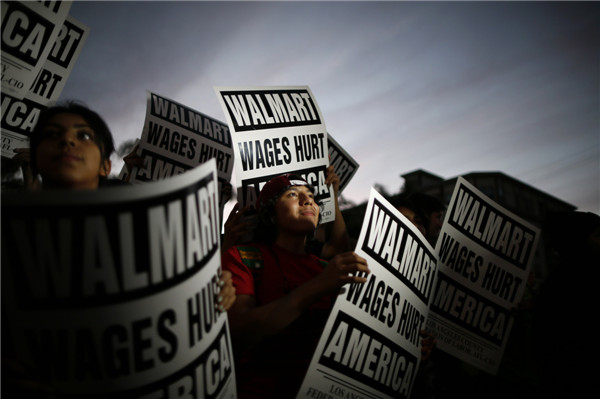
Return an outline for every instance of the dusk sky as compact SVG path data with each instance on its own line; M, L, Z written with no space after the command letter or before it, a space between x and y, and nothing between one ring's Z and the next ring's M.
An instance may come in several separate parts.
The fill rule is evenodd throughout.
M81 100L106 118L117 144L140 137L145 119L147 90L169 98L226 123L213 86L309 86L319 104L328 131L361 166L344 192L344 197L357 203L368 200L370 188L379 183L390 193L397 193L404 182L400 175L420 168L447 179L474 171L500 171L578 207L582 211L600 212L600 6L599 2L222 2L74 1L69 14L90 28L88 39L60 98ZM116 163L113 170L118 173L122 164Z

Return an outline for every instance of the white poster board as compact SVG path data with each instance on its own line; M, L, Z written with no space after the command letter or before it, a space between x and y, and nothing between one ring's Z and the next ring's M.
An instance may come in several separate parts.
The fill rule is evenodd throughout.
M1 96L1 106L2 156L11 158L15 155L13 148L29 148L29 138L37 122L40 112L47 107L58 101L63 89L88 36L90 29L69 15L62 25L46 59L29 90L25 94L24 98L20 99L13 96L3 89ZM2 57L6 56L2 47Z
M439 264L439 272L435 292L431 304L428 330L436 336L438 348L491 374L496 374L513 324L511 308L516 307L523 295L539 236L539 229L495 203L463 178L459 176L436 246L436 253Z
M10 342L2 353L43 378L43 382L54 388L58 397L155 398L159 397L220 398L236 398L236 391L232 349L226 315L215 310L220 265L220 224L217 205L216 165L213 159L200 167L174 178L139 186L113 187L90 191L2 192L2 284L3 338Z
M391 398L409 398L420 362L420 330L424 328L428 312L428 304L433 290L437 267L433 249L416 227L372 188L363 225L355 252L366 259L371 272L366 283L347 285L337 298L318 345L306 376L297 397L302 398L328 397Z
M304 177L316 190L315 197L321 201L321 224L333 221L335 217L335 205L333 187L325 185L326 169L329 164L328 153L327 133L322 115L313 94L307 86L287 87L214 87L232 133L235 166L236 184L238 188L238 202L243 206L254 205L261 187L272 178L287 173L295 173Z
M2 1L0 6L2 15L1 32L2 56L0 61L1 67L1 86L2 92L10 95L17 99L22 99L29 90L47 58L50 51L58 36L72 3L68 1L35 2L31 1Z
M133 167L129 182L136 183L154 181L177 175L195 167L211 159L216 161L219 186L219 208L222 212L225 202L229 199L222 196L223 186L230 183L233 167L233 154L230 131L227 125L184 105L162 96L148 91L146 117L137 153L144 160L144 167Z

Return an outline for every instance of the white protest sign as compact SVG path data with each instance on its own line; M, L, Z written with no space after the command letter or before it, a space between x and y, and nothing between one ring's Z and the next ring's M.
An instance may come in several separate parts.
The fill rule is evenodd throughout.
M2 192L2 284L3 338L10 342L2 354L31 370L31 376L42 376L58 396L78 397L143 398L171 397L175 393L186 398L236 398L233 356L226 314L216 311L220 263L220 224L217 205L216 162L212 160L186 174L140 186L122 186L89 191Z
M295 173L304 177L316 190L315 196L321 203L321 222L325 223L335 220L335 205L333 187L325 185L326 169L329 164L328 158L327 135L324 122L316 100L307 86L287 87L277 86L275 87L214 87L232 133L234 155L236 160L235 164L236 184L238 188L238 200L241 206L254 205L261 188L271 178L287 173Z
M2 1L0 6L2 16L1 33L2 55L0 62L1 66L1 84L2 92L10 95L17 99L23 99L29 90L47 58L52 46L57 38L71 6L71 1L34 2L30 1Z
M223 186L229 184L233 168L233 153L230 133L228 126L191 108L149 91L147 91L147 107L146 118L137 153L141 156L144 162L144 166L139 168L133 168L129 181L133 183L153 181L180 174L211 159L216 161L219 184L220 211L228 198L223 198L221 194Z
M21 100L16 99L3 92L1 94L1 105L0 109L1 117L1 154L3 157L12 158L16 155L13 150L17 148L29 148L29 139L37 123L40 114L47 106L25 98Z
M36 124L41 111L58 100L62 91L89 34L89 28L70 16L64 22L46 60L31 87L23 99L18 99L2 91L1 102L2 156L11 158L15 155L13 148L29 148L29 138Z
M330 165L333 165L335 173L337 174L340 179L339 189L339 193L341 193L347 185L358 169L359 165L329 133L328 135L328 148Z
M63 24L47 58L40 72L37 76L33 84L26 97L41 104L45 104L56 102L59 98L70 74L82 50L90 31L88 27L69 15Z
M346 398L350 397L381 398L408 398L420 363L420 331L424 327L437 269L433 249L416 227L372 188L363 225L355 252L366 259L371 272L366 283L346 286L338 296L326 325L297 398Z
M501 207L483 194L463 178L459 176L436 246L436 253L439 263L439 274L431 305L430 317L428 321L428 330L436 336L439 348L491 374L497 372L513 323L511 308L516 306L522 297L539 237L539 230L521 218Z

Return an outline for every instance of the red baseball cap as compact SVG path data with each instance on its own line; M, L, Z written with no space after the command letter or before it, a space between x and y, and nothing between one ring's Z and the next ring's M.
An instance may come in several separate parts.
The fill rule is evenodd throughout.
M279 195L286 188L294 186L310 186L308 182L300 176L295 174L285 174L280 176L273 178L266 183L260 192L256 204L256 210L259 210L261 205L266 203L273 198Z

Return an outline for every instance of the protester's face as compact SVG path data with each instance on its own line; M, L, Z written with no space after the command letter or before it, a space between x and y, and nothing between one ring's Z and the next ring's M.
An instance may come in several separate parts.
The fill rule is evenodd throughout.
M306 186L293 186L288 189L280 196L275 205L276 218L279 231L289 231L304 234L308 233L314 230L318 224L319 212L319 207L315 202L313 192Z
M110 160L103 160L100 149L95 141L95 133L83 117L76 114L62 113L52 116L41 131L42 137L35 154L37 167L42 177L43 187L77 189L94 189L98 187L100 176L107 176L110 172Z
M398 209L401 213L415 225L420 232L424 235L426 234L426 230L424 224L424 222L421 217L418 216L413 210L409 208L404 206L400 206Z

